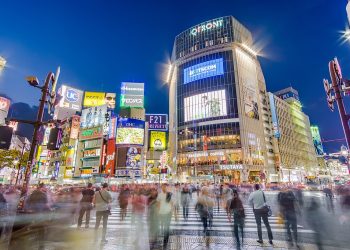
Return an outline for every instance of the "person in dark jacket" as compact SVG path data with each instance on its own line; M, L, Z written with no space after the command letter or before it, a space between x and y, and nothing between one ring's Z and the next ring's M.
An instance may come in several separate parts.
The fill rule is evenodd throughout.
M245 216L245 211L241 200L239 197L237 190L233 190L233 197L231 200L230 205L228 211L228 219L231 223L231 218L233 213L234 222L234 226L233 224L234 229L234 233L236 240L237 248L238 250L241 248L241 244L243 247L244 229L243 231L244 226ZM241 232L242 242L240 242L239 235L239 228Z
M80 210L79 214L78 223L77 227L79 228L81 227L83 218L85 213L86 213L85 228L89 228L90 217L90 213L93 207L93 199L95 194L92 183L88 183L88 185L86 189L82 190L82 198L80 202Z
M183 208L183 216L184 220L188 220L189 209L190 201L190 191L187 185L187 183L183 188L181 192L181 204Z

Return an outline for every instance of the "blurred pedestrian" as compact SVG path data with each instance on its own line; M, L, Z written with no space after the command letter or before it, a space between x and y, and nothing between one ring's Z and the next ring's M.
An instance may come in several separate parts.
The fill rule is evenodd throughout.
M7 220L8 212L8 205L6 200L3 194L1 192L0 195L0 242L3 237L4 239L4 236L6 233Z
M148 208L148 218L149 238L149 246L151 250L156 249L158 234L159 236L159 216L158 212L157 199L158 193L156 189L151 189L150 194L148 198L147 204Z
M203 231L206 236L208 235L208 219L210 219L210 215L209 208L214 206L214 202L212 198L210 197L209 196L209 192L208 187L203 186L202 189L201 194L198 199L195 208L203 224Z
M111 213L111 209L110 204L112 200L112 198L109 192L108 191L108 184L104 183L101 190L100 190L95 193L93 203L95 204L96 210L96 219L95 230L96 230L95 234L97 238L97 230L99 227L101 219L103 219L103 228L102 232L101 243L107 243L106 234L107 229L108 217Z
M121 190L119 194L118 200L120 208L120 219L122 222L125 218L127 213L127 209L130 196L130 191L127 185L123 184L121 188Z
M163 249L166 249L169 240L170 232L170 225L173 209L172 193L168 191L168 187L166 183L161 186L161 191L158 195L157 199L159 212L160 224L160 226L161 232L164 238L163 239Z
M134 227L136 232L136 236L134 240L134 244L136 249L140 249L142 242L142 235L143 237L145 232L144 230L144 226L143 217L146 207L146 201L144 195L143 197L143 192L142 188L137 188L134 193L132 200L132 223Z
M86 214L85 227L85 228L89 228L90 217L90 213L93 207L93 199L95 194L92 183L88 183L87 188L82 190L82 198L80 202L80 209L79 214L77 227L79 228L81 227L84 214Z
M184 220L188 220L189 209L190 199L190 192L189 188L187 184L186 183L181 192L181 203L183 210L183 216Z
M233 197L231 200L228 212L228 218L231 223L231 218L233 213L234 222L234 226L233 224L234 229L234 233L236 240L237 249L240 250L243 245L244 231L245 212L242 201L239 197L237 190L233 190ZM243 242L240 242L239 235L239 228L241 232L241 241Z
M323 188L324 195L325 193L326 204L328 212L330 212L334 213L334 205L333 200L334 196L333 194L332 187L330 186Z
M293 246L293 238L295 243L298 248L297 225L296 204L296 198L294 194L291 190L287 189L283 189L278 195L278 201L280 208L280 212L285 223L285 225L287 233L287 240L290 246ZM291 228L293 232L293 236L292 238L291 230Z
M273 242L273 237L271 229L268 218L268 211L266 208L267 204L266 203L266 198L264 193L260 188L259 184L255 184L254 189L255 187L255 191L251 193L248 199L248 203L252 205L255 218L257 226L258 234L258 238L260 238L256 241L261 244L263 243L262 235L261 220L262 219L264 223L268 233L269 242L272 246Z
M316 200L314 197L312 197L309 205L306 210L306 217L309 225L314 232L314 236L316 244L319 250L322 250L323 248L321 232L323 226L322 219L319 219L323 217L322 216L320 209L320 204Z

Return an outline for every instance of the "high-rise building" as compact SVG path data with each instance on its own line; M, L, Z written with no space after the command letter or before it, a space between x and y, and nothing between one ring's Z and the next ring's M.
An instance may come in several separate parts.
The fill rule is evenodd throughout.
M252 48L253 40L250 31L231 16L226 16L207 21L189 28L176 36L173 49L172 58L167 81L169 85L169 156L180 180L215 180L230 181L236 183L251 181L264 181L274 170L273 149L267 146L270 142L270 128L265 82L257 55Z
M297 91L291 87L289 87L273 93L268 93L269 97L272 121L273 125L273 133L276 139L278 147L278 151L276 154L280 160L279 168L280 166L280 181L289 182L302 182L305 177L315 177L315 172L317 168L318 164L312 138L310 126L309 118L302 110L302 106L299 100L299 95Z

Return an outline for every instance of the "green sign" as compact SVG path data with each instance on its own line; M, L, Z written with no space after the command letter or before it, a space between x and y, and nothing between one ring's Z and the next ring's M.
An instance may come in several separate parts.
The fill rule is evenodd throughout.
M103 136L103 131L102 127L97 127L93 128L83 129L81 132L80 139L83 140L99 138Z

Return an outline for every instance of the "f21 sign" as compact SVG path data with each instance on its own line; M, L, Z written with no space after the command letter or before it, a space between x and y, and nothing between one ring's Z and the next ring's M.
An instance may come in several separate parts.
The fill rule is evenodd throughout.
M149 126L149 130L167 131L168 129L168 115L166 114L146 114L146 121L148 122Z

